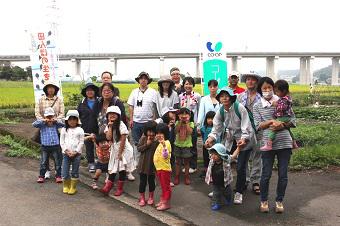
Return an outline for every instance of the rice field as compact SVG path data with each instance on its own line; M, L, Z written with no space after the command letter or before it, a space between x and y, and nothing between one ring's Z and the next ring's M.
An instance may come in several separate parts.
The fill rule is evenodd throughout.
M7 108L15 108L34 107L34 100L33 87L32 82L0 81L0 108L4 109ZM318 94L320 99L323 100L332 99L333 102L338 100L340 101L340 86L315 86L313 92ZM66 106L68 105L69 97L73 94L79 94L81 89L81 83L72 83L68 82L62 84L62 90ZM295 98L301 99L306 98L310 95L310 87L306 85L298 85L294 84L290 86L290 90ZM131 92L131 90L138 87L138 84L114 84L119 88L120 92L121 100L126 101ZM199 84L194 87L196 92L202 93L202 88L200 84ZM153 83L149 85L153 88L157 89L157 83ZM240 86L245 87L245 84L241 84Z

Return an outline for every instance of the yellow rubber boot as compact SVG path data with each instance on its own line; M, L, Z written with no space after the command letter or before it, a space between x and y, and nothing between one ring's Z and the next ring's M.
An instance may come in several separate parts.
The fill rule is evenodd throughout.
M78 179L72 178L71 181L70 188L68 192L69 195L72 195L76 193L77 191L76 187L78 182Z
M71 181L70 179L65 179L67 180L63 180L63 193L67 194L68 193L70 189L70 185Z

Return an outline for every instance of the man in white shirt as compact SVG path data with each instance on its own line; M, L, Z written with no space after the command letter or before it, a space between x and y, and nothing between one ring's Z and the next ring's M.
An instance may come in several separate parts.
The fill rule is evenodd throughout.
M143 133L143 129L146 122L153 120L155 120L155 113L153 101L157 92L153 89L148 87L152 80L147 72L141 72L135 80L139 83L139 88L134 89L131 93L128 99L129 110L130 120L130 127L132 130L132 134L133 142L135 146L138 144L139 140ZM139 154L135 148L135 160L138 164Z

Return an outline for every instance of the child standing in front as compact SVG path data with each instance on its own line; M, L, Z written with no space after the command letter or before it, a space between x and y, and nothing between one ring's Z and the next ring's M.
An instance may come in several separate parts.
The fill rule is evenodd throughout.
M117 172L119 175L117 189L114 195L118 196L122 195L123 191L123 187L126 177L126 173L132 173L135 168L134 160L133 155L133 148L128 141L127 137L129 132L126 126L122 120L121 122L121 112L119 107L115 106L111 106L107 108L106 116L108 124L104 131L106 135L107 140L112 141L110 153L110 157L109 161L108 168L109 177L101 191L106 194L108 194L112 188Z
M79 114L77 110L69 110L66 115L65 122L65 128L62 128L60 138L60 144L62 149L63 157L63 165L62 169L63 183L63 193L71 195L75 194L78 190L76 188L79 176L79 168L81 159L81 155L84 144L84 130L80 127L81 123L79 118ZM72 163L71 178L70 175L70 166Z
M231 170L230 163L231 156L226 152L226 148L222 144L218 143L213 145L209 150L211 157L207 171L205 180L208 185L212 182L213 186L213 193L211 209L214 211L221 209L222 205L224 204L228 206L232 204L232 189L231 191L232 174Z
M200 177L203 178L205 177L206 171L208 167L209 163L209 154L207 148L205 147L205 143L207 139L209 134L211 133L213 125L213 119L216 113L214 111L210 111L206 113L205 119L203 125L200 129L201 137L202 135L203 147L203 153L204 169L201 174ZM218 143L219 143L219 141L215 142Z
M40 183L44 183L44 176L46 172L48 165L47 167L48 158L49 154L52 154L54 158L56 171L56 175L55 179L56 183L62 183L61 174L61 155L59 138L58 133L58 129L63 127L65 125L59 120L54 119L55 114L54 109L50 107L45 109L44 116L43 120L37 120L31 124L35 127L40 129L41 149L40 167L40 171L39 176L37 182Z
M189 163L192 156L192 151L193 145L192 140L192 136L194 128L194 124L191 113L190 109L184 107L179 110L178 117L179 115L179 121L176 122L175 128L176 136L175 143L174 154L176 158L176 173L174 182L175 186L179 184L179 180L181 168L182 161L184 161L185 173L185 184L188 185L190 184L189 171Z
M152 205L154 204L155 178L155 167L153 161L153 157L156 149L159 143L155 140L156 129L157 123L153 121L150 121L145 124L144 133L139 142L136 149L140 152L140 156L138 166L140 176L139 193L140 193L139 204L141 206L145 206L147 202L147 204ZM147 183L149 186L149 197L147 201L145 200L145 192Z
M169 131L168 126L164 123L159 123L156 128L156 139L159 143L156 149L153 157L153 161L156 169L156 173L161 186L162 192L161 196L160 201L156 206L157 210L161 211L166 210L170 208L171 188L170 184L171 170L170 157L171 159L171 145L168 139L169 135Z
M292 100L289 94L289 85L287 81L283 80L279 80L275 82L274 87L275 94L279 97L278 101L273 102L273 106L275 106L274 116L274 120L277 120L284 123L290 122L291 118L293 114L292 105ZM274 141L276 137L276 131L270 130L268 137L267 143L264 146L259 149L263 151L268 151L272 150L272 146ZM293 144L293 149L299 148L298 147L298 146L295 139L293 134L289 128L288 129L292 138Z
M95 135L94 142L95 140L97 159L98 157L95 167L95 174L93 178L92 187L94 189L98 189L98 187L97 182L102 173L108 173L108 165L110 157L110 150L111 142L106 139L106 135L105 134L101 134L96 136Z

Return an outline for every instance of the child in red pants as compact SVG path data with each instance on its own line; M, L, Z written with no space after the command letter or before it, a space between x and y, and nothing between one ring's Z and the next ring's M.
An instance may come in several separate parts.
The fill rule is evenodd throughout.
M171 165L170 161L171 155L171 145L168 139L169 135L169 131L168 126L164 123L159 123L156 128L156 139L159 143L155 151L153 159L156 170L156 173L160 183L162 191L160 202L156 206L157 210L161 211L166 210L170 208L171 188L170 184L171 170Z

